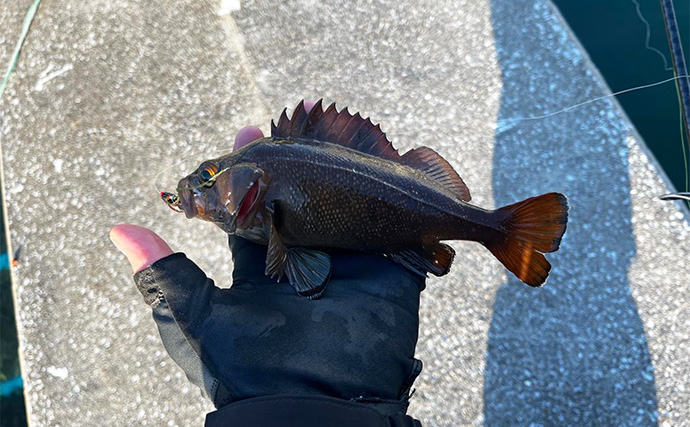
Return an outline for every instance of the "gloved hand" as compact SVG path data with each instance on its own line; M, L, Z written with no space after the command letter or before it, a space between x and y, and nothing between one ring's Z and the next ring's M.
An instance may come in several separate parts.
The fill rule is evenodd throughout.
M113 241L128 257L135 271L135 283L150 306L166 350L187 375L217 407L232 407L237 419L237 401L266 396L261 402L280 402L275 411L303 408L304 398L320 410L349 406L383 420L384 424L360 424L365 425L412 425L412 418L404 417L410 388L421 369L421 362L413 358L418 334L419 296L425 285L423 279L384 257L352 252L332 252L332 276L321 299L310 300L298 295L285 280L277 283L264 275L266 247L231 235L229 241L234 263L233 284L229 289L221 289L182 253L175 253L152 231L137 226L121 225L110 231ZM257 128L245 128L238 136L236 146L261 136Z

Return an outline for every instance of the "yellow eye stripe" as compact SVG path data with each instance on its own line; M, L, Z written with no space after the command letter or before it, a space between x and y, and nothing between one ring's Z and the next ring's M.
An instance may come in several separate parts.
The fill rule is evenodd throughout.
M190 187L177 187L176 189L178 192L182 190L193 190L213 185L213 184L218 177L219 176L224 173L230 169L230 167L227 167L212 175L211 179L196 186Z
M216 165L207 165L204 170L210 174L212 178L218 171L218 169Z

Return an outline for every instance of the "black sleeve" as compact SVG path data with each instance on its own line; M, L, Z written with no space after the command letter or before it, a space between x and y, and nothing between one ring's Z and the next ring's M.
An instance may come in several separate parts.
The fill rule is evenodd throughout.
M397 412L393 415L384 415L385 412L394 410L394 408L375 408L366 403L360 403L324 396L271 396L248 399L233 403L207 415L205 426L210 427L318 427L336 426L341 427L421 427L422 423L401 412Z

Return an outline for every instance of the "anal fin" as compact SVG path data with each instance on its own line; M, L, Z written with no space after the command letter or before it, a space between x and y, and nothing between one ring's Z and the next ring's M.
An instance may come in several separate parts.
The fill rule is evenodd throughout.
M300 295L312 299L320 297L324 290L331 272L331 260L329 255L323 252L315 250L303 248L289 248L287 254L287 262L285 271L288 277L290 283Z
M387 255L392 259L401 264L410 270L420 275L425 276L428 271L437 276L447 275L455 255L453 248L443 243L435 243L437 244L428 245L412 249L408 249Z

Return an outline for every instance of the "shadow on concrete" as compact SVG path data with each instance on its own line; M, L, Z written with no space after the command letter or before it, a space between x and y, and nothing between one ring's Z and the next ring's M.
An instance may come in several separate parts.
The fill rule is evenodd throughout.
M631 131L609 101L584 106L573 112L539 120L505 124L506 119L552 111L598 95L596 75L588 70L583 57L575 52L556 20L548 24L535 18L531 8L552 7L546 2L492 0L493 26L498 57L503 73L503 85L493 164L493 187L496 206L506 205L530 196L557 190L568 195L571 208L567 233L559 252L549 255L553 268L547 287L531 290L512 276L497 292L489 336L485 373L484 412L486 425L655 425L658 419L654 373L644 331L626 276L636 249L631 222L631 208L626 139ZM553 81L567 88L554 87Z

